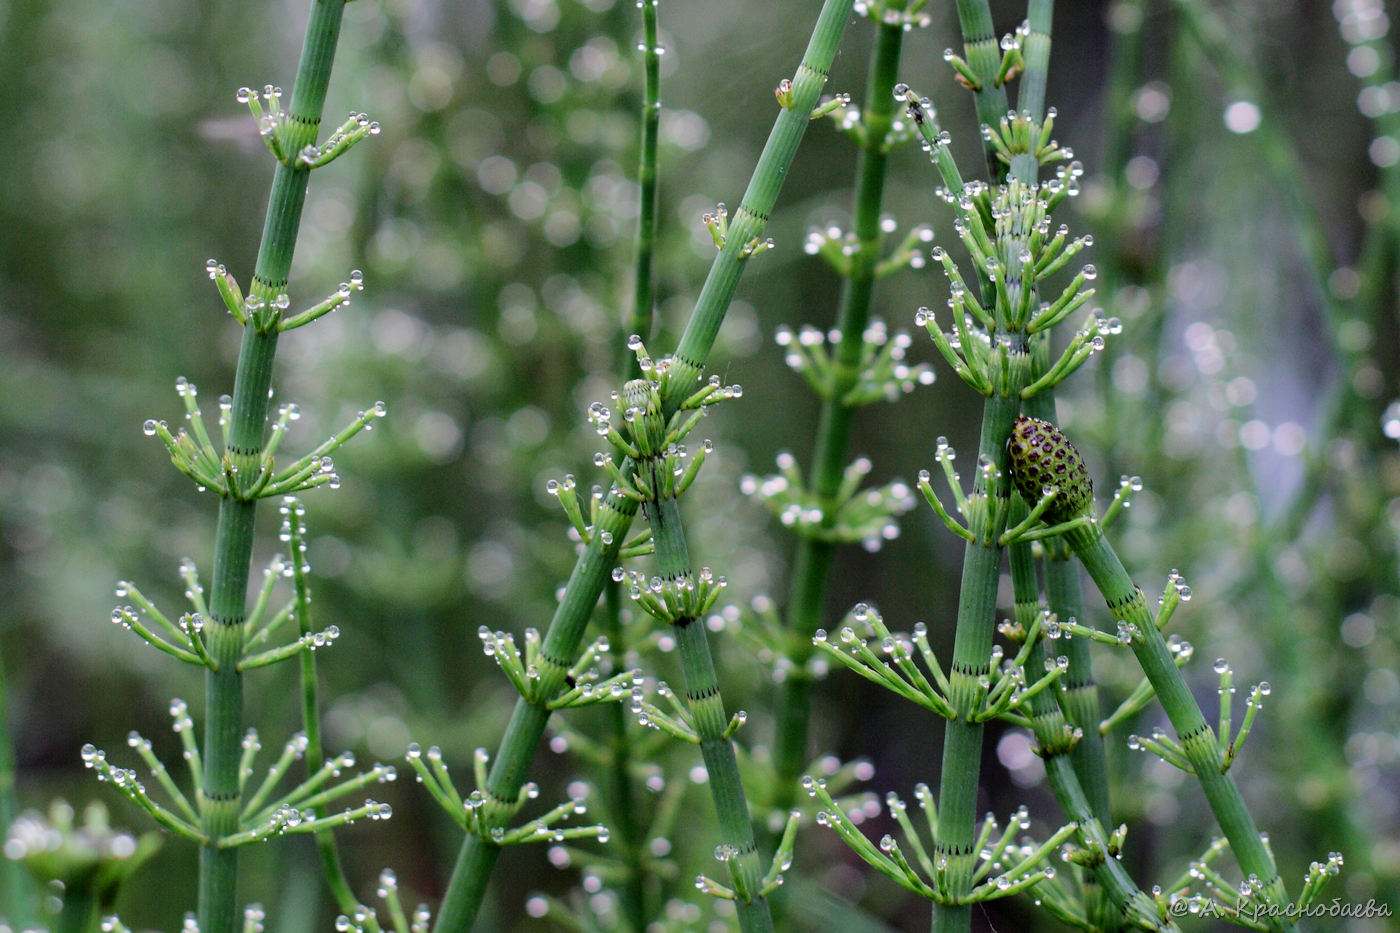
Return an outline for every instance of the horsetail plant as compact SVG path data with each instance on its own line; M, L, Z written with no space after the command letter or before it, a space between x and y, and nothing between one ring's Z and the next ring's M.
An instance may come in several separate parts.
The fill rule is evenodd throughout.
M1064 646L1069 666L1058 697L1068 723L1083 734L1069 751L1076 775L1099 820L1106 826L1112 824L1104 743L1095 726L1102 714L1087 644L1080 642ZM1029 126L1046 123L1045 99L1051 43L1054 0L1029 0L1025 24L1018 33L1024 71L1018 84L1017 111ZM1078 576L1064 548L1049 548L1045 560L1046 597L1051 611L1060 618L1081 617L1083 600ZM995 133L984 135L985 142L1007 166L1011 175L1029 184L1038 181L1039 162L1028 153L1011 151ZM1050 367L1049 330L1031 338L1032 376L1038 381ZM1045 386L1025 401L1025 409L1033 414L1055 416L1055 386ZM1114 927L1110 914L1100 912L1099 921L1107 929ZM1089 246L1093 241L1087 235L1073 242L1075 249ZM1115 326L1111 319L1104 328L1111 333ZM1018 563L1014 558L1011 565L1014 579Z
M734 219L720 224L719 211L711 218L719 249L671 363L670 393L661 397L663 414L675 411L692 390L713 344L747 259L754 255L795 151L810 121L854 0L825 0L802 62L792 79L786 79L786 97ZM561 689L594 608L609 578L638 505L614 487L597 505L584 551L577 561L541 645L535 698L521 696L482 790L487 825L497 829L514 813L516 801L552 710L537 698L554 696ZM467 834L434 925L439 933L468 930L474 921L500 848L489 832ZM635 470L635 464L626 461L616 467L624 477Z
M655 314L655 255L659 193L659 137L661 110L660 62L663 51L659 35L658 0L639 0L642 17L642 39L638 47L642 57L643 89L639 126L637 181L640 195L634 250L632 302L620 321L622 334L651 335ZM593 757L605 774L610 821L617 831L617 860L623 871L618 883L624 915L633 929L644 929L651 914L647 897L643 826L635 803L633 768L637 758L627 711L619 704L609 709L607 746ZM615 658L626 657L628 646L623 621L621 583L611 580L606 584L601 623ZM638 377L641 373L635 353L620 353L619 369L622 380ZM574 521L582 541L587 528ZM626 544L618 556L628 556Z
M1069 753L1084 740L1085 730L1067 719L1059 705L1068 689L1063 686L1074 663L1066 656L1050 657L1045 629L1055 616L1044 608L1036 584L1034 558L1028 542L1015 542L1009 548L1015 606L1015 622L1002 627L1014 640L1017 636L1030 648L1029 660L1033 669L1038 665L1065 671L1054 689L1030 697L1026 719L1018 724L1033 731L1036 752L1044 763L1051 787L1063 813L1075 822L1078 846L1065 852L1066 860L1082 871L1077 892L1061 878L1054 878L1037 887L1036 896L1049 912L1078 929L1100 931L1124 927L1175 932L1178 928L1170 918L1170 903L1162 894L1150 898L1133 882L1118 859L1124 847L1127 825L1112 829L1093 808ZM1023 502L1014 502L1012 517L1024 518L1026 510Z
M318 146L317 135L341 22L344 0L322 0L313 4L294 87L284 110L282 89L269 85L260 93L243 87L236 97L251 110L262 139L277 162L251 288L246 296L225 266L211 259L207 270L232 317L244 328L232 395L220 401L217 447L206 426L193 383L181 378L175 386L184 403L188 428L172 433L163 421L147 421L144 432L164 442L178 470L220 497L211 592L207 601L192 560L181 567L192 611L172 620L130 583L119 584L118 595L132 601L114 611L113 619L163 652L206 670L204 747L195 741L193 720L183 700L172 701L171 712L188 767L192 795L184 793L155 756L150 742L133 731L129 743L146 764L169 803L159 803L131 770L111 765L105 753L91 744L83 749L83 761L173 833L200 845L198 925L205 933L232 931L237 923L237 847L293 831L317 833L334 896L344 909L354 900L336 866L326 831L356 819L388 817L388 806L371 800L330 815L323 808L374 783L393 779L395 769L378 765L356 776L340 778L354 760L345 754L323 761L315 719L314 666L304 666L308 731L290 739L260 782L251 781L260 744L256 732L242 728L243 676L247 671L311 652L335 639L334 626L318 632L310 630L299 503L286 503L292 557L273 559L251 612L246 606L257 501L339 482L330 454L385 413L378 402L311 452L288 463L277 461L281 440L299 414L295 405L283 405L269 433L268 413L273 363L280 332L305 325L345 305L362 284L358 271L331 296L300 313L291 313L286 287L310 174L378 131L378 125L356 112ZM291 603L279 609L272 605L274 585L283 576L293 577L295 594ZM309 754L310 777L288 790L280 786L295 762ZM301 632L277 646L270 639L294 616Z
M1161 631L1182 599L1189 598L1189 590L1174 571L1155 614L1124 569L1095 515L1092 490L1082 458L1059 430L1047 422L1021 416L1008 443L1013 478L1024 499L1034 499L1052 525L1048 530L1062 535L1088 571L1117 620L1117 632L1111 635L1073 622L1060 626L1063 637L1083 636L1111 644L1131 647L1176 733L1176 739L1159 730L1151 738L1132 737L1130 746L1154 752L1169 764L1195 776L1246 878L1239 887L1211 883L1225 897L1224 904L1258 929L1281 930L1291 928L1307 903L1291 904L1271 854L1228 771L1269 688L1264 682L1252 690L1246 722L1238 735L1231 736L1230 694L1233 690L1228 662L1216 662L1222 700L1218 733L1210 727L1180 673L1176 660Z
M913 506L908 487L899 481L874 490L861 487L872 466L866 457L845 463L856 410L932 381L933 371L925 365L910 366L903 361L910 339L905 333L890 334L881 321L870 318L875 281L904 267L924 264L921 246L933 237L930 227L916 226L888 256L881 256L884 239L894 229L881 210L889 153L911 135L908 126L900 122L893 92L905 31L928 23L921 0L860 3L856 9L875 25L874 47L867 74L864 108L852 108L848 94L830 97L827 114L858 148L852 229L848 234L833 226L810 233L805 252L822 257L843 279L835 326L828 335L809 325L795 333L786 326L778 330L777 342L787 349L787 360L822 400L808 478L804 478L792 454L779 455L779 475L745 478L744 490L757 497L798 536L782 628L763 624L763 613L755 613L761 636L782 660L782 682L776 721L772 807L775 814L790 810L797 796L799 778L809 766L808 739L813 672L811 638L821 623L826 586L836 545L860 542L872 549L898 531L893 519Z
M1006 109L1005 76L1021 69L1016 111L998 119L999 132L987 124L982 135L993 181L1003 173L1027 185L1038 184L1043 149L1053 146L1047 135L1055 114L1044 112L1054 0L1030 0L1026 20L1016 34L1003 39L1001 61L988 53L993 32L987 3L960 2L958 10L968 58L966 62L951 53L947 57L978 101L978 113ZM1068 725L1079 737L1065 746L1046 744L1046 737L1036 735L1042 749L1067 752L1073 762L1074 780L1060 766L1046 769L1062 805L1079 803L1086 796L1099 825L1112 826L1104 745L1096 726L1101 714L1086 643L1078 642L1065 646L1066 671L1056 694ZM1081 616L1082 599L1078 578L1063 549L1050 548L1045 562L1046 594L1052 610L1062 618ZM1031 412L1055 412L1054 386L1044 381L1050 368L1049 327L1028 337L1032 384L1039 389L1023 403ZM1103 930L1116 929L1120 919L1110 907L1110 899L1126 914L1130 912L1122 879L1107 879L1119 892L1108 900L1101 898L1093 874L1083 877L1084 920ZM1030 547L1025 541L1010 544L1013 583L1027 593L1035 591L1034 580L1021 579L1034 568L1020 552ZM1062 262L1093 241L1087 236L1071 241L1058 262ZM1086 825L1087 813L1065 808L1066 815ZM1052 712L1041 698L1038 725ZM1027 517L1014 502L1012 516L1018 523Z
M1096 317L1091 315L1053 367L1039 378L1033 378L1028 339L1065 319L1089 300L1092 266L1079 272L1052 303L1037 302L1037 284L1070 261L1083 244L1068 239L1067 229L1050 234L1050 212L1076 190L1077 163L1062 165L1048 183L1028 184L1015 178L998 187L962 179L929 104L902 85L896 90L904 99L944 183L942 195L959 210L955 229L979 269L974 280L983 298L974 297L952 257L940 246L932 253L950 279L952 332L946 334L934 313L921 308L917 320L958 375L986 398L973 492L965 497L954 481L954 494L966 525L954 520L933 492L927 473L921 477L920 490L951 529L967 542L948 695L954 711L945 735L937 851L948 862L949 880L934 905L934 931L968 929L971 875L976 859L974 811L986 697L985 683L991 668L993 624L1002 548L1024 529L1007 530L1010 490L1006 477L1005 442L1023 398L1055 384L1083 363L1103 340L1095 344ZM1067 160L1069 154L1050 139L1051 121L1034 126L1028 117L1013 115L1001 120L998 132L1008 147L1030 155L1040 164ZM946 444L940 444L947 471L953 476ZM1004 55L1019 56L1019 49L1010 43Z
M662 396L678 394L670 388L670 359L651 360L640 337L633 337L630 346L637 354L644 378L628 381L618 398L625 435L612 424L609 411L596 405L590 412L599 434L606 437L626 464L635 464L631 476L621 473L604 453L599 463L609 470L616 490L638 502L647 515L655 548L656 577L616 568L613 580L628 583L630 596L644 612L676 633L685 684L686 705L669 713L648 702L640 688L633 695L633 708L643 722L700 747L719 821L721 842L715 854L729 869L730 885L702 877L702 890L735 902L741 929L748 933L774 929L766 895L778 882L779 862L764 876L731 738L747 717L741 710L727 721L704 623L726 582L706 568L696 571L692 565L677 499L693 481L712 445L707 440L692 460L681 443L712 404L740 396L738 386L722 386L717 375L687 397L669 418L663 413ZM657 689L674 706L674 696L663 682Z

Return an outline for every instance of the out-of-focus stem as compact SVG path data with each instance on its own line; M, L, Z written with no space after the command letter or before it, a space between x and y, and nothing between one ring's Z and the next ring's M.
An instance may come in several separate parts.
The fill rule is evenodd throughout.
M834 498L840 486L851 430L852 408L841 401L859 376L864 333L868 324L881 236L880 217L887 159L884 143L899 105L893 96L903 37L902 24L877 25L874 51L868 73L863 121L866 132L858 160L853 229L857 244L849 276L843 284L837 324L841 337L833 358L833 384L822 405L811 467L811 488L820 498ZM820 627L833 544L803 535L797 543L788 598L787 625L795 635L791 669L782 690L778 711L774 758L779 783L774 807L790 810L797 796L798 782L807 763L811 683L805 664L811 652L810 637Z

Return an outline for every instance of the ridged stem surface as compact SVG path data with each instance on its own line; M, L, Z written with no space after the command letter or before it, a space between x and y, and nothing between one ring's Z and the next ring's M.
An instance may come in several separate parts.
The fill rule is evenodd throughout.
M202 832L211 840L200 849L198 920L202 933L231 933L238 928L236 849L220 847L219 840L237 831L240 806L239 767L242 750L242 679L237 667L242 655L247 589L255 520L255 502L229 496L221 500L216 533L209 625L204 630L209 653L219 667L206 674L206 708L203 786L201 800ZM236 372L230 417L228 453L240 476L256 476L265 435L273 363L278 331L259 332L250 321L245 327ZM288 113L293 129L286 148L294 154L316 139L340 29L343 0L318 0L313 5ZM309 169L277 164L250 293L267 302L285 291L307 188Z
M1081 728L1083 735L1068 753L1079 784L1103 827L1113 826L1104 741L1097 727L1102 715L1097 685L1093 679L1090 649L1087 639L1074 639L1061 646L1070 665L1060 684L1065 688L1057 694L1063 714L1071 726ZM1045 117L1054 0L1029 0L1027 16L1028 31L1022 42L1025 70L1018 87L1017 110L1037 122ZM1061 620L1084 618L1082 591L1077 568L1069 561L1064 547L1048 546L1045 564L1047 608ZM1043 389L1023 403L1023 413L1057 424L1054 387ZM1031 339L1031 380L1037 379L1051 366L1049 333ZM1038 183L1039 165L1032 153L1013 158L1010 175L1029 185ZM1091 918L1103 931L1117 930L1116 918L1106 910L1094 915L1093 892L1086 892ZM1012 565L1014 579L1016 561L1013 556Z
M931 930L936 933L970 930L971 909L961 902L971 891L971 877L976 866L977 798L984 724L972 718L980 711L986 692L980 681L989 675L1002 549L997 541L1006 526L1009 498L1007 440L1018 409L1018 399L999 395L991 397L985 402L978 459L991 465L989 469L977 468L967 523L976 540L966 543L949 684L949 699L958 715L946 725L940 781L937 853L948 860L947 886L950 902L934 902Z
M700 742L700 747L707 774L707 781L719 822L720 844L728 854L727 862L734 881L738 919L742 933L773 933L773 923L766 898L759 896L764 867L757 850L754 833L731 738L724 735L728 722L703 619L684 616L673 623L685 682L684 699ZM648 504L656 550L657 571L663 580L695 579L680 513L674 498Z
M949 698L959 715L946 725L940 781L938 852L949 860L948 882L952 903L934 902L931 928L934 933L967 933L971 927L971 909L957 902L969 892L975 861L977 798L984 725L969 718L978 710L984 693L978 678L988 675L1002 553L997 540L1005 529L1010 494L1006 479L1007 464L1006 443L1019 407L1019 384L1006 395L989 397L984 407L978 458L993 465L993 471L976 470L974 497L981 496L984 506L966 517L974 539L966 544L949 681L952 691ZM1006 89L995 81L1002 56L987 0L957 0L957 10L967 64L980 81L974 96L979 124L995 127L1007 111ZM989 146L985 151L990 182L998 183L1007 172ZM1025 352L1024 338L1018 335L1019 352Z
M975 89L974 96L977 118L980 125L996 127L1009 108L1005 87L995 82L1002 56L989 5L986 0L957 0L957 10L967 64L980 80L980 87ZM985 147L990 181L994 184L1006 176L1007 167L997 159L991 147Z

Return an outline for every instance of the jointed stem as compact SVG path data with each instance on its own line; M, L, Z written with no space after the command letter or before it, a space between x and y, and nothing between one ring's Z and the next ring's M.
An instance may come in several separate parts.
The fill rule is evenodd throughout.
M1075 724L1059 708L1066 703L1062 693L1059 706L1052 691L1041 691L1029 698L1031 717L1039 757L1044 761L1049 781L1064 815L1078 824L1078 836L1084 848L1098 851L1102 857L1083 878L1085 917L1096 931L1117 930L1124 918L1132 918L1135 926L1151 925L1152 930L1177 931L1175 923L1157 919L1154 901L1136 886L1114 853L1108 852L1108 817L1086 793L1086 785L1074 766L1072 754L1089 736L1089 729L1081 726L1077 741L1069 731ZM1022 630L1029 633L1042 607L1035 579L1035 564L1029 542L1016 542L1008 547L1015 603L1015 617ZM1050 656L1041 633L1028 661L1028 670L1040 671ZM1028 510L1018 495L1012 503L1011 523L1019 520ZM1088 639L1072 639L1055 643L1064 649ZM1097 713L1089 724L1097 738ZM1077 577L1074 581L1074 599L1079 597ZM1066 676L1074 674L1073 660Z
M992 463L992 470L978 469L973 495L986 495L988 508L968 524L976 538L966 544L950 678L957 718L949 722L945 733L939 800L940 813L938 851L948 858L950 887L956 897L967 892L975 865L976 799L980 768L983 725L970 718L982 698L978 678L987 674L993 638L997 589L1001 565L1001 547L996 543L1006 525L1009 490L1005 476L1007 468L1006 442L1018 408L1019 385L1014 385L1009 396L993 396L985 403L978 460ZM957 8L968 65L978 77L975 99L979 122L994 127L1007 111L1006 89L995 81L1001 56L988 4L983 0L958 0ZM966 905L934 903L932 929L936 933L967 933L971 923L970 909ZM986 151L991 182L999 182L1005 173L990 147Z
M903 39L902 25L877 25L874 53L868 73L863 121L867 132L858 163L854 229L857 245L850 276L844 281L837 327L842 337L832 360L834 377L838 382L823 401L811 469L812 491L825 499L834 498L841 484L853 409L842 401L859 374L863 334L868 324L880 238L880 213L887 161L884 142L899 104L892 97ZM833 544L804 535L798 540L788 598L787 625L794 634L793 667L783 687L777 719L775 762L779 784L775 804L780 809L791 808L807 757L811 681L803 664L811 651L810 638L820 625Z
M745 933L772 933L773 925L767 900L760 892L764 869L757 848L732 742L726 734L728 724L703 618L681 618L674 622L685 683L685 696L707 771L707 780L718 816L721 842L728 854L728 865L734 882L736 907L741 930ZM656 550L657 571L664 580L694 577L679 508L674 498L648 504Z
M1005 87L994 80L1001 63L1001 52L987 0L957 0L957 10L968 65L979 78L980 86L975 89L975 103L978 122L982 125L995 127L1008 110L1008 102ZM990 147L985 147L989 177L994 184L1006 175L1006 166L1001 164Z
M212 841L200 850L199 923L202 933L230 933L237 928L237 850L220 848L217 841L236 832L240 808L239 765L242 752L242 682L237 666L242 650L243 629L256 503L229 497L221 501L217 526L209 624L205 631L209 652L219 667L206 674L206 716L201 829ZM245 328L236 374L228 446L233 466L245 475L255 475L264 440L272 367L277 341L276 328L260 333L250 322ZM267 301L285 291L310 170L279 163L274 178L251 293ZM343 0L320 0L313 4L289 111L293 123L305 136L293 151L315 141L340 29Z
M779 114L741 204L730 223L729 238L712 266L678 348L672 382L679 397L664 399L669 411L674 409L695 380L675 377L684 372L699 376L744 268L743 245L762 231L818 98L854 0L825 0L802 64L793 83L794 107ZM573 569L563 597L546 634L542 650L546 659L542 686L558 685L577 651L587 622L610 574L637 505L613 489L604 504L604 514L613 525L609 540L596 533ZM474 834L466 838L434 925L435 933L454 933L471 928L500 847ZM514 711L488 779L488 807L514 800L528 771L550 712L521 698Z
M1232 778L1224 772L1221 749L1215 736L1185 682L1140 589L1136 587L1096 523L1079 526L1065 536L1095 582L1114 616L1135 628L1131 646L1163 706L1217 820L1245 876L1256 876L1261 885L1258 897L1281 910L1289 904L1289 898L1272 859ZM1265 919L1275 931L1289 929L1293 918L1280 915Z
M1095 816L1103 827L1112 826L1105 748L1097 727L1101 714L1098 690L1092 675L1092 662L1087 639L1071 639L1062 646L1070 665L1061 683L1065 689L1057 694L1065 719L1083 735L1069 752L1074 772ZM1030 0L1028 7L1028 32L1023 41L1025 72L1018 87L1017 109L1036 121L1044 119L1054 0ZM1083 618L1083 600L1078 573L1059 547L1052 547L1045 563L1046 593L1049 610L1062 620ZM1025 413L1052 422L1057 421L1054 388L1044 388L1023 405ZM1050 366L1049 335L1043 333L1032 340L1032 381L1040 377ZM1037 182L1039 166L1029 154L1013 158L1010 174L1029 185ZM1107 908L1089 918L1105 930L1117 929L1117 919ZM1092 911L1092 892L1086 892L1086 901ZM1017 562L1013 552L1013 578Z
M948 859L948 885L955 903L934 903L932 929L936 933L966 932L970 927L970 908L955 901L969 892L976 861L977 792L984 724L974 718L985 692L978 679L989 675L1002 548L997 542L1006 525L1009 496L1006 444L1018 406L1018 399L994 395L985 403L978 460L985 458L990 468L978 468L973 497L984 497L986 508L973 511L969 521L974 538L965 549L952 663L949 677L951 701L959 715L946 726L940 783L938 853Z

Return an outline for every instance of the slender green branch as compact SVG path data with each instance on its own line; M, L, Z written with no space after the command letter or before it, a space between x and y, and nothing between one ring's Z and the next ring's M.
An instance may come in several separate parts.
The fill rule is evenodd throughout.
M731 724L726 714L708 642L704 618L686 613L669 619L675 630L685 682L686 704L708 774L707 780L719 820L721 857L728 865L740 928L746 933L772 932L773 924L767 900L761 892L764 869L757 847L731 737ZM679 509L675 498L649 502L646 507L656 543L657 571L664 581L688 581L696 579L690 558Z
M1115 851L1110 850L1107 818L1094 807L1071 757L1075 749L1089 737L1089 731L1066 718L1051 691L1043 691L1030 697L1031 719L1037 749L1058 802L1067 819L1074 821L1092 873L1085 873L1082 880L1084 917L1094 931L1116 930L1124 920L1140 928L1177 931L1174 922L1159 917L1152 898L1140 890L1127 874ZM1020 542L1009 546L1009 560L1014 592L1015 618L1021 630L1036 638L1028 664L1029 670L1041 670L1050 658L1043 628L1037 635L1036 619L1041 614L1041 602L1035 579L1035 563L1029 543ZM1027 508L1019 495L1012 503L1012 521L1026 514ZM1055 650L1064 650L1083 639L1054 640ZM1061 705L1065 702L1063 690L1058 690Z
M219 846L219 840L237 832L240 807L239 764L242 754L242 679L237 667L243 648L243 631L256 502L229 495L221 500L217 526L207 645L219 668L206 674L205 770L201 795L202 831L210 841L201 847L198 922L203 933L232 933L238 927L236 850ZM250 320L244 328L229 419L228 448L230 466L246 476L257 476L266 428L271 371L277 343L277 328L260 329ZM311 169L280 163L276 167L251 293L263 302L273 302L285 291ZM320 0L313 4L288 114L295 136L293 152L315 143L340 29L344 0Z
M1259 879L1258 895L1263 902L1281 910L1290 903L1283 882L1233 779L1225 770L1221 748L1181 674L1140 589L1135 586L1097 524L1086 524L1069 531L1066 537L1117 618L1132 627L1132 649L1159 698L1217 820L1246 876ZM1291 927L1293 918L1281 916L1269 918L1269 929L1282 930Z
M868 73L862 122L866 130L857 165L853 231L857 247L843 285L836 327L842 336L834 354L830 390L823 400L812 459L810 488L821 500L834 502L842 482L854 408L843 401L860 374L865 330L868 323L881 237L880 216L888 156L884 144L899 105L893 96L903 39L903 24L877 25L874 50ZM778 782L774 807L785 810L792 807L806 763L812 682L805 663L812 651L811 637L820 625L834 543L805 535L798 539L789 591L786 625L793 634L792 665L779 698L774 758ZM835 522L836 509L824 508L823 522Z
M689 378L674 378L675 396L664 399L670 409L676 408L698 376L712 346L747 259L745 244L762 232L822 88L854 0L825 0L804 59L793 82L793 107L780 112L724 244L707 277L677 351L672 375L687 374ZM616 563L616 557L638 505L614 487L603 504L597 524L610 535L595 534L576 563L542 646L541 695L552 695L562 683L602 589ZM521 699L516 706L484 789L491 817L507 815L529 769L550 713L547 707ZM434 925L435 933L456 933L472 927L500 847L476 835L469 835L462 846Z
M653 327L655 299L654 255L657 236L657 211L659 184L660 57L661 53L656 0L642 0L642 53L644 80L637 177L641 194L635 248L633 303L623 322L623 334L649 336ZM644 930L649 918L644 881L643 838L645 830L633 791L634 750L627 711L619 704L612 704L608 712L608 786L612 824L618 835L619 857L627 871L619 885L622 908L634 930ZM627 650L626 632L621 621L621 590L618 581L607 583L602 613L602 628L607 634L614 657L625 657ZM621 370L624 381L640 375L640 369L634 353L623 353Z
M310 614L311 603L306 558L304 507L298 499L288 497L282 504L294 586L294 613L303 639L313 636ZM319 702L319 685L314 650L305 650L300 653L300 675L302 694L303 733L306 737L305 759L308 772L314 774L324 766L325 758L321 736ZM327 829L315 835L324 875L338 908L342 913L351 914L357 909L358 903L341 864L333 833Z

